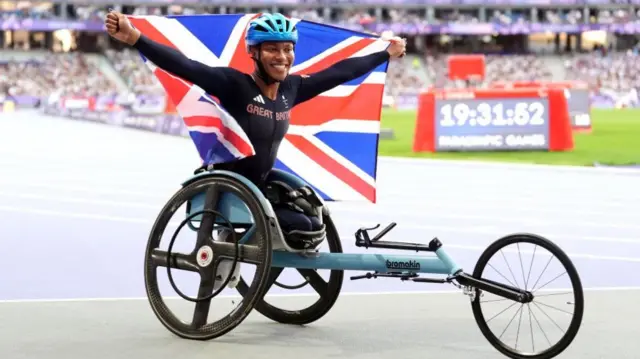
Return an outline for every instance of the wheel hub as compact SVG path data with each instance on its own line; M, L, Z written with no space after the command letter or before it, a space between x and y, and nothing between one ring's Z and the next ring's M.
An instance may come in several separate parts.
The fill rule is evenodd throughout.
M204 268L205 267L209 266L213 260L213 251L211 247L207 245L203 245L198 251L196 257L197 262L199 266Z

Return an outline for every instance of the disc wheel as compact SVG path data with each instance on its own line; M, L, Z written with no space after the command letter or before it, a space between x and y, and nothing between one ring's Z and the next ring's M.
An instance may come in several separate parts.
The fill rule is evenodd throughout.
M304 279L303 284L308 284L321 296L318 300L306 308L298 310L288 310L277 307L269 303L263 298L260 302L256 304L255 309L264 316L274 321L285 324L303 325L311 323L318 320L328 313L338 299L342 287L344 272L343 270L331 270L328 282L315 270L311 269L297 269ZM343 250L338 232L333 222L329 216L324 216L323 221L326 226L326 240L330 253L342 253ZM273 284L277 284L277 280L284 268L271 267L267 291L271 288ZM241 279L237 287L238 291L245 298L248 292L248 288L244 279ZM291 289L298 289L304 285L299 285Z
M581 325L584 308L584 301L582 285L577 271L570 259L560 247L543 237L530 234L514 234L499 239L490 245L481 255L472 274L476 278L487 279L529 291L534 295L533 301L525 304L517 302L476 289L472 305L473 314L481 332L494 348L509 358L522 359L548 359L557 356L569 346L576 336ZM568 280L568 285L560 286L557 282L563 278ZM541 264L533 265L536 257L543 258ZM550 314L558 314L561 320L555 321ZM507 338L514 339L515 345L505 343ZM569 322L566 329L562 329L561 321ZM506 246L514 246L512 251L504 250ZM491 329L490 325L496 324L496 333ZM534 330L541 330L542 334L534 335ZM518 331L514 335L509 330ZM553 340L557 333L559 339ZM488 296L495 297L484 300ZM541 349L548 344L547 349Z
M169 331L182 338L196 340L209 340L223 335L235 328L246 318L256 303L263 295L266 289L271 263L271 239L266 216L262 207L252 192L237 180L221 176L214 176L197 180L179 190L166 204L153 225L146 249L144 268L144 275L146 290L150 305L155 315ZM208 323L208 317L212 299L229 283L229 278L224 279L224 285L214 292L216 269L222 259L234 261L234 265L240 265L240 261L256 265L256 273L244 299L234 311L214 322ZM191 323L186 323L178 319L170 310L161 295L157 275L157 267L171 267L166 270L182 270L199 273L200 281L197 298L191 299L181 294L181 297L196 303ZM198 195L205 195L201 222L197 230L197 238L193 251L189 253L177 253L173 251L162 251L159 247L163 234L172 216L184 203ZM220 220L216 204L224 192L237 196L249 208L253 221L253 227L241 238L237 238L235 243L213 241L214 226L216 222L224 224L226 219ZM178 230L191 221L191 215L182 222Z

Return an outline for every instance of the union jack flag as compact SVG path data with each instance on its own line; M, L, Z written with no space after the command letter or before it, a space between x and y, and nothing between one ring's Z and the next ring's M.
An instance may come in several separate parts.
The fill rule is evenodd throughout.
M292 109L290 127L280 147L276 167L291 173L305 180L327 201L365 201L376 202L376 169L382 100L388 63L386 62L366 75L332 89ZM244 36L249 22L260 14L234 14L230 15L129 16L130 23L152 40L179 50L188 57L213 67L227 66L249 74L255 67L246 50ZM207 94L199 87L158 68L149 61L145 60L166 91L186 125L204 163L219 163L254 155L254 149L243 131L215 98ZM362 56L385 49L390 43L372 35L292 18L297 25L299 40L295 50L295 61L291 69L292 74L311 75L330 66L343 59Z

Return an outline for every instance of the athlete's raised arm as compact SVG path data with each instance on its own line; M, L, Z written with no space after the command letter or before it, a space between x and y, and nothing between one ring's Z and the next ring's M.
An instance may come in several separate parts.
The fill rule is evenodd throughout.
M404 55L406 51L406 42L403 40L394 40L386 50L359 57L349 58L336 63L330 67L326 69L310 75L301 77L296 99L295 104L304 102L320 94L344 83L362 76L369 72L392 57L399 57Z
M178 51L162 44L153 41L140 33L140 31L132 27L128 19L123 14L116 12L110 12L106 17L105 22L107 33L114 38L135 48L158 67L197 85L213 96L218 97L230 88L230 82L229 74L235 70L223 67L211 67L194 60L190 59Z

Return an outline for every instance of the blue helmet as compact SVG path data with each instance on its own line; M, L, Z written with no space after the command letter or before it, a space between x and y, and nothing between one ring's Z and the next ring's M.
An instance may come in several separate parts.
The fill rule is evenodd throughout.
M298 32L295 25L286 17L279 13L272 14L264 13L259 17L251 21L245 37L246 46L258 45L264 42L292 42L296 45L298 38Z

